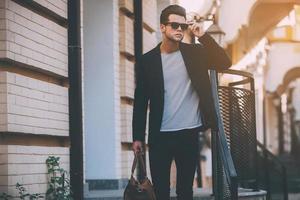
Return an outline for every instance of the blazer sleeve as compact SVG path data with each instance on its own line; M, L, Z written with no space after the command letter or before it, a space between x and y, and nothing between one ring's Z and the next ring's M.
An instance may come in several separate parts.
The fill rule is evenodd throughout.
M135 77L136 83L134 95L134 103L133 110L132 127L133 141L140 141L144 142L145 140L145 132L146 126L147 110L149 97L148 95L146 81L145 67L145 63L142 59L138 59L136 63L135 72Z
M220 70L224 69L228 69L232 64L231 60L230 59L223 48L219 46L211 36L207 33L204 34L204 35L198 38L198 41L204 46L206 54L207 54L207 58L209 66L208 65L209 69L220 69Z

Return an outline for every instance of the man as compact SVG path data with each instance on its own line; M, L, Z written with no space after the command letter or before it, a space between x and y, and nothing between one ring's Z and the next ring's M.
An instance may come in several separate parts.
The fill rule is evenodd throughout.
M177 5L170 5L162 11L160 18L160 27L162 35L162 42L153 49L144 55L137 61L136 73L136 86L134 98L133 121L133 143L132 147L135 153L141 152L145 141L145 131L148 102L149 104L149 135L148 140L149 148L150 170L157 200L166 200L170 199L170 173L171 163L174 158L177 170L176 191L178 200L193 200L193 192L192 188L198 154L198 132L210 128L217 129L217 125L210 84L208 73L208 69L225 69L231 67L231 62L224 51L208 34L203 31L203 27L199 24L195 23L190 25L186 24L186 14L185 9ZM190 44L182 43L184 32L189 28L192 36L197 38L201 44Z

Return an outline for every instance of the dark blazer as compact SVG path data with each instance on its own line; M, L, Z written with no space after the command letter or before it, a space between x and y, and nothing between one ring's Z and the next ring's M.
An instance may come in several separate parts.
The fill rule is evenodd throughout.
M138 59L136 69L136 85L134 97L134 102L132 126L133 130L133 141L145 141L145 135L147 112L147 108L149 103L149 130L148 143L150 144L156 141L161 128L162 118L164 107L164 83L160 47L159 43L155 48L145 54ZM192 85L199 96L199 103L203 127L217 129L217 123L215 110L213 102L209 77L208 73L208 69L226 69L231 66L231 62L223 49L216 43L212 37L206 33L198 39L201 44L190 44L180 43L179 47L190 78Z

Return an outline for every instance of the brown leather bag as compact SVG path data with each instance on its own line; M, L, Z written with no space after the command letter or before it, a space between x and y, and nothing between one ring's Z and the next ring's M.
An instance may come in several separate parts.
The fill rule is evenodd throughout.
M131 173L131 177L125 189L123 197L124 197L124 200L156 200L153 187L151 182L147 177L147 175L144 160L141 152L137 154L135 154L135 156L132 167ZM134 178L134 173L138 160L140 164L143 171L144 176L145 175L144 179L140 182Z

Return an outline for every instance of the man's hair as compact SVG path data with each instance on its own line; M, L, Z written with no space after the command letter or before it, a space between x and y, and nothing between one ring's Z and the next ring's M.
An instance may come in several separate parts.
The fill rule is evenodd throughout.
M164 24L168 22L169 18L169 15L174 14L182 16L186 19L186 12L185 8L182 7L178 5L171 5L167 7L163 10L162 11L160 17L160 24Z

